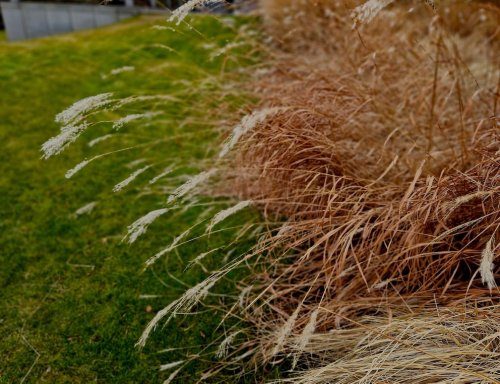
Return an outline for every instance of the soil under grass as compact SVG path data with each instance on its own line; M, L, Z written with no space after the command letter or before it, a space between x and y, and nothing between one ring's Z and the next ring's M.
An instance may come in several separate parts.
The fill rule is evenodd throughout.
M128 224L158 206L161 201L156 195L139 196L134 186L119 195L111 192L112 186L132 172L124 165L143 156L160 158L162 151L188 165L190 158L203 158L206 150L204 143L212 138L212 133L200 131L196 142L170 142L151 152L131 151L89 166L71 180L64 179L64 173L80 161L96 153L96 149L87 147L88 140L78 141L61 155L48 161L40 160L40 145L60 130L53 121L56 114L81 98L105 92L114 92L121 96L175 92L181 78L192 80L220 71L224 59L209 60L210 53L201 46L207 42L222 45L234 35L233 30L213 17L201 16L191 20L196 29L181 28L182 33L151 28L164 20L157 18L134 19L105 29L19 43L0 42L0 138L2 145L0 156L0 285L0 382L99 383L154 383L164 381L171 372L159 372L159 365L185 358L186 352L199 353L199 347L221 335L221 328L216 331L221 317L214 309L199 307L200 314L177 319L164 328L155 331L143 352L133 346L153 314L208 275L199 266L184 272L187 261L200 253L226 243L231 235L211 237L210 243L201 241L184 247L143 273L144 262L192 224L201 209L191 209L187 214L161 217L133 247L120 242ZM186 383L198 381L201 371L209 367L212 356L188 366L179 376L178 382ZM174 124L153 124L144 128L144 135L155 137L175 134L179 128ZM70 214L91 201L99 202L93 212L75 219ZM208 269L221 265L223 254L220 250L205 260L204 266ZM219 291L236 294L234 276L219 287ZM177 105L161 111L182 118L185 111ZM112 69L134 65L135 71L109 75ZM87 140L104 133L103 128L87 135ZM184 350L157 353L163 349L180 347ZM98 152L108 150L114 146L104 143ZM123 144L130 144L135 136L129 135ZM159 44L167 45L176 52L162 48ZM134 133L142 139L141 130Z

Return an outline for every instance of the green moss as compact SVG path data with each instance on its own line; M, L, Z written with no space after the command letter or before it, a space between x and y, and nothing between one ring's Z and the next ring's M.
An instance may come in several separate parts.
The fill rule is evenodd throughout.
M143 352L133 347L152 315L186 290L184 285L168 276L173 275L190 287L205 278L207 274L198 266L184 273L185 263L199 253L228 242L231 234L215 236L209 241L196 242L161 260L152 268L143 272L144 262L190 225L202 208L196 208L183 215L161 217L133 247L120 242L127 225L159 205L163 200L156 195L138 197L138 189L112 195L111 187L131 172L123 165L142 156L167 162L173 158L190 168L190 158L202 158L213 135L208 129L199 128L196 140L170 142L154 148L127 152L88 166L72 180L64 180L65 171L96 152L84 143L110 130L108 126L98 126L60 156L46 161L40 159L40 145L60 129L53 121L54 116L73 102L87 96L110 91L122 96L179 92L179 78L195 81L221 70L224 59L209 60L209 53L201 46L208 41L220 47L236 33L212 17L199 17L192 20L195 29L182 28L182 33L153 29L161 20L157 18L139 18L104 29L19 43L0 42L0 139L3 145L0 154L0 263L0 356L0 383L18 382L25 376L25 382L72 383L155 383L167 379L169 372L159 373L159 365L177 360L219 335L216 331L221 315L199 307L202 314L177 319L165 328L154 333ZM126 145L180 133L179 123L195 103L200 116L204 113L198 106L212 107L213 100L194 93L181 103L158 107L171 118L131 132L119 139L119 144ZM203 360L186 368L178 380L183 383L195 382L210 363ZM98 200L98 205L91 214L74 219L70 214L87 203ZM224 282L218 289L226 293L235 292L234 281L244 272L235 272L233 278ZM220 267L223 251L212 254L206 263L207 268ZM136 70L113 76L102 76L121 66L134 66ZM164 353L156 352L171 347L186 347L183 351ZM244 98L233 97L230 102L236 106L243 104ZM115 143L102 143L101 150L113 149ZM140 299L143 294L159 296L151 299ZM163 49L155 44L167 45L173 50Z

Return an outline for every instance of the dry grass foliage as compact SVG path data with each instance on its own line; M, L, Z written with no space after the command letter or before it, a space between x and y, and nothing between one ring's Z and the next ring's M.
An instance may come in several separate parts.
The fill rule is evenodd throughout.
M314 334L305 347L297 352L306 353L302 359L302 367L310 367L289 380L283 381L302 384L353 383L487 383L500 382L500 371L497 364L500 360L499 315L498 306L481 309L456 311L445 309L438 313L434 311L424 310L416 316L400 309L396 317L390 321L380 316L367 316L351 324L349 328L335 330L329 333ZM291 347L298 346L301 340L292 340Z
M276 361L285 353L305 353L312 358L295 358L294 364L311 361L324 367L310 370L291 381L300 383L499 382L498 279L500 275L500 174L499 69L500 9L492 2L436 1L437 11L424 2L404 2L387 7L370 22L353 29L352 9L360 1L261 0L266 24L274 40L273 65L255 84L262 99L259 109L268 113L245 133L232 151L234 155L227 170L231 191L261 207L269 222L283 221L281 227L271 228L252 253L266 256L266 263L255 262L259 277L245 297L247 317L257 327L258 361ZM426 309L430 304L448 308L441 314ZM401 306L411 309L413 315L402 315ZM474 304L478 309L474 314L463 307Z

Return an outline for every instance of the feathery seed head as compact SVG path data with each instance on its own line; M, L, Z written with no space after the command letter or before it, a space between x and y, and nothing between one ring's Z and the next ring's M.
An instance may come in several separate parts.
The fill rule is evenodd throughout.
M137 220L128 227L128 231L126 236L124 237L122 241L128 238L128 243L132 243L136 241L138 237L145 233L149 225L159 217L169 211L168 207L152 211Z

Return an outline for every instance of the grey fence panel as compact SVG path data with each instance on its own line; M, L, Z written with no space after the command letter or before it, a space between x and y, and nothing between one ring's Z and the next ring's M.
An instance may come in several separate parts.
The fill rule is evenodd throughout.
M9 3L0 3L5 27L8 39L13 41L16 40L20 40L28 38L25 29L24 25L23 16L18 10L17 4Z
M47 18L47 14L46 10L44 6L40 6L35 3L27 3L22 5L25 11L23 14L24 25L26 32L26 36L42 36L50 33L50 29Z
M96 26L97 27L98 27L111 24L115 22L118 18L118 12L116 8L117 7L109 7L105 9L102 8L104 7L97 8L99 7L95 7L94 10L94 19Z
M118 8L117 9L117 14L118 20L123 20L130 17L130 14L128 13L127 12L129 8L127 7L120 7Z
M23 2L0 2L0 5L6 29L8 39L13 41L45 36L54 34L71 32L86 29L90 29L114 23L118 21L140 13L140 9L132 7L107 6L83 4L45 3Z
M93 9L88 7L84 5L80 5L76 4L70 8L71 20L72 20L73 30L77 31L79 30L95 28L96 24L94 20L94 14Z
M48 25L49 23L50 34L58 34L67 32L73 30L69 8L68 10L66 7L58 7L56 3L56 5L51 4L47 4L46 7Z

